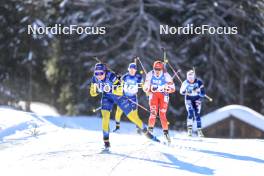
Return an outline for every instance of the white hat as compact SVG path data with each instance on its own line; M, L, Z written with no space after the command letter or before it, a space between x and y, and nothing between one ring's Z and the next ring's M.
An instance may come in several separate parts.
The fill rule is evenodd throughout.
M193 70L189 70L187 73L187 79L188 81L192 81L195 80L195 76L196 78L195 73Z

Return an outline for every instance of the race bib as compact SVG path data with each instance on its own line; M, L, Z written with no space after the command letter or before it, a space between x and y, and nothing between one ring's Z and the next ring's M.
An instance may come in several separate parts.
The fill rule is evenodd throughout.
M164 96L164 102L168 103L169 101L169 96L165 95L167 96Z

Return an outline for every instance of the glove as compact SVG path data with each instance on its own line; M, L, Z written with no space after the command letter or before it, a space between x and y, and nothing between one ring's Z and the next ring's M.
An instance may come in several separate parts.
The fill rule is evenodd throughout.
M188 90L187 88L186 93L188 94L192 94L192 90Z
M165 88L165 93L168 93L169 94L174 92L175 91L171 88L167 88L166 90Z
M119 96L123 96L123 86L117 86L116 89L113 90L113 94Z
M174 86L173 85L172 87L173 83L167 83L165 86L165 92L169 94L175 92L175 90Z
M150 90L151 91L155 92L156 90L157 92L158 87L154 86L152 86Z
M98 94L96 88L96 84L91 84L90 89L90 94L92 97L96 97Z
M199 95L202 99L203 98L206 96L203 94L199 93Z

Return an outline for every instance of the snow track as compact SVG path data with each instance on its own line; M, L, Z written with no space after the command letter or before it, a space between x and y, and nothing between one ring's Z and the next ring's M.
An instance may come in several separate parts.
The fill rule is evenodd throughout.
M111 145L111 152L106 154L101 154L100 151L103 146L102 137L102 133L100 129L102 119L98 118L71 117L65 118L58 117L54 118L50 117L43 117L13 110L2 110L0 107L0 122L2 129L0 132L1 137L0 142L0 157L1 175L14 176L20 175L35 176L70 176L74 175L79 176L85 176L89 175L98 176L147 176L145 175L157 176L164 175L169 176L182 175L190 176L213 175L221 176L225 175L256 176L262 176L264 165L264 141L256 139L254 140L241 140L202 138L203 139L186 137L186 133L171 132L172 144L168 146L151 141L144 136L136 134L136 129L134 125L127 123L121 123L121 129L119 133L111 133L110 137ZM155 129L154 133L161 139L163 139L161 130ZM39 132L35 137L29 132L36 129ZM111 121L111 128L115 124ZM31 124L36 124L35 129Z

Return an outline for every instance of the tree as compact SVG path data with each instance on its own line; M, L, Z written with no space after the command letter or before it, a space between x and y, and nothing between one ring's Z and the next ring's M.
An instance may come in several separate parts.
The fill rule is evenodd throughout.
M247 1L243 0L236 1L232 0L198 1L168 1L152 0L124 1L65 0L43 1L37 0L33 1L5 0L0 7L1 14L0 56L1 84L0 92L9 92L16 100L27 99L29 87L27 83L29 79L28 62L29 55L33 52L31 64L32 72L32 99L53 104L63 113L74 114L89 113L89 106L96 104L99 99L93 99L88 96L87 84L91 76L95 62L92 57L97 56L117 72L124 73L129 62L136 56L140 57L147 70L151 69L154 60L162 57L162 48L166 48L169 61L177 70L181 69L180 75L183 80L185 76L185 72L195 66L198 76L204 80L208 94L214 98L213 104L205 103L205 113L227 104L240 103L260 111L264 109L263 103L264 99L252 96L252 91L258 97L262 97L264 85L263 61L264 51L263 41L264 37L264 4L258 0ZM27 25L44 26L53 26L54 24L69 25L106 27L106 35L98 35L76 34L70 35L27 35ZM234 35L160 35L159 27L162 23L171 26L185 26L190 23L196 26L207 25L215 27L238 27L238 34ZM183 99L178 93L171 97L171 106L169 110L170 121L175 122L175 116L184 119L184 113ZM140 102L148 107L146 97L141 96ZM175 80L178 90L180 84Z

